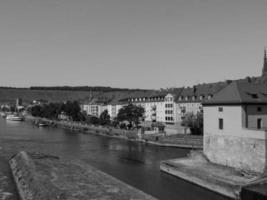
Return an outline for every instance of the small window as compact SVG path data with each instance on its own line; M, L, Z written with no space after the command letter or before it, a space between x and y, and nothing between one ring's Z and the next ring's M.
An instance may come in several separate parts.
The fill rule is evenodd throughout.
M257 120L257 129L261 129L262 127L262 120L263 119L259 118Z
M219 129L222 130L223 128L223 119L221 118L219 118Z
M223 112L223 107L219 107L218 110L219 112Z
M257 107L257 111L260 112L262 111L262 107Z

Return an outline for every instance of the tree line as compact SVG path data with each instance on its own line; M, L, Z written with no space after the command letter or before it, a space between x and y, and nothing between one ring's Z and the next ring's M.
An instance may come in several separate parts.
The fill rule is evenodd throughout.
M82 121L84 120L84 116L82 115L80 106L78 102L76 101L70 102L72 101L68 101L65 103L52 103L41 105L36 105L31 108L30 111L33 116L38 117L46 118L54 120L54 119L58 119L58 116L63 113L68 116L74 121Z
M130 129L136 127L138 127L139 123L143 120L144 113L145 111L143 107L130 104L125 106L120 109L116 118L112 119L111 118L107 110L105 110L101 113L99 117L95 116L88 115L84 112L82 112L79 103L76 101L69 101L65 103L52 103L41 105L36 105L31 107L30 111L33 116L55 120L59 119L59 115L63 113L71 119L71 120L76 121L84 122L84 123L96 125L111 126Z
M121 88L116 88L100 86L93 86L95 87L89 86L49 86L51 87L45 86L33 86L29 88L32 90L61 90L78 91L84 91L101 92L110 92L119 91L134 92L139 91L143 91L145 92L150 90L141 89L137 89Z

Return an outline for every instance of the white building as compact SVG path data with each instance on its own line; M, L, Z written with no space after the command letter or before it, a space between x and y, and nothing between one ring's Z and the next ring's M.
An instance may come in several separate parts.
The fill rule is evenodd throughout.
M204 102L204 153L210 161L219 164L250 171L263 172L267 166L267 135L266 131L267 127L267 85L260 84L240 83L234 82L219 92L211 100Z
M87 115L91 115L94 116L99 117L102 112L107 109L108 109L108 106L100 103L97 103L93 102L95 103L90 103L81 105L81 110L86 112Z
M177 120L175 99L177 95L175 94L168 93L166 94L154 94L149 96L143 97L145 96L139 97L133 97L128 99L127 101L135 105L141 106L144 108L145 112L145 121L152 122L162 122L168 124L174 124Z
M117 117L118 114L120 109L125 105L128 105L123 102L115 101L117 102L112 102L112 103L107 105L106 107L109 115L110 115L111 119L115 119L113 118Z

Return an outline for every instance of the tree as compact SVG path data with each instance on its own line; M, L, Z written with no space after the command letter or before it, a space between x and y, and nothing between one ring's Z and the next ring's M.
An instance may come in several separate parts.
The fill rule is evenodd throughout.
M99 119L99 123L102 125L109 125L110 123L110 115L108 114L108 110L104 110L100 115Z
M113 127L117 127L119 124L119 122L116 116L112 121L111 124Z
M42 113L42 107L39 105L35 105L37 106L33 106L30 110L31 114L36 117L41 117Z
M125 121L125 120L132 124L135 124L133 125L138 126L139 123L141 118L143 117L145 111L143 107L134 105L132 104L128 104L128 105L121 108L118 113L117 118L120 121Z
M194 134L203 134L203 112L199 112L196 114L190 113L186 113L185 116L182 121L182 125L190 128L191 129L191 133Z
M79 103L76 101L72 101L74 102L67 101L66 103L62 105L62 110L75 121L80 121L81 119L81 114L80 116L81 109Z

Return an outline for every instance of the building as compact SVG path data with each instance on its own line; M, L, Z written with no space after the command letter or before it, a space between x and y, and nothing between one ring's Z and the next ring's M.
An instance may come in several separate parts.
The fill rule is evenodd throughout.
M108 109L108 107L106 101L99 99L95 98L97 99L92 99L90 102L86 103L85 103L80 106L82 111L86 112L87 115L96 116L94 117L99 117L100 115L103 111Z
M267 166L267 106L267 84L258 84L233 82L216 94L214 96L211 100L204 102L204 153L210 161L219 164L250 171L263 172Z
M165 96L164 100L165 116L164 122L167 124L175 124L176 121L177 123L176 106L175 99L175 95L170 93L169 93Z
M131 97L127 99L127 102L138 106L142 106L144 108L145 112L144 120L148 122L161 122L167 124L173 124L177 121L176 108L175 100L180 93L181 89L178 90L174 92L155 93L147 96L139 96Z
M16 101L16 107L22 106L22 99L21 98L17 98Z
M69 121L73 119L64 112L62 112L58 115L58 119L64 121Z
M175 101L176 103L176 120L177 122L181 122L185 115L188 113L196 114L203 111L202 104L205 100L211 99L214 95L215 94L222 89L227 86L227 82L219 82L217 83L205 84L201 84L191 87L184 88L181 93Z
M118 100L115 100L111 102L107 105L106 104L106 108L108 112L108 115L109 113L111 119L112 119L116 118L119 112L119 111L123 106L127 105L127 102L122 101Z

